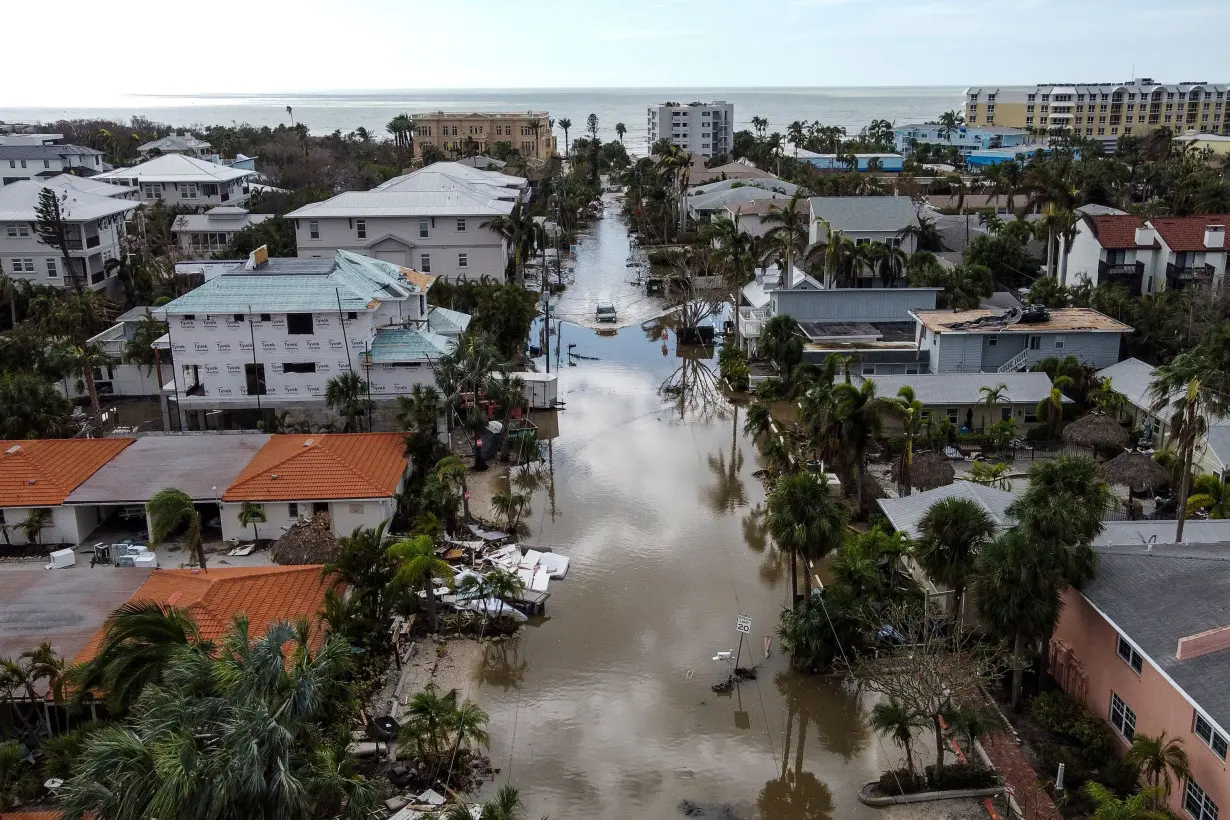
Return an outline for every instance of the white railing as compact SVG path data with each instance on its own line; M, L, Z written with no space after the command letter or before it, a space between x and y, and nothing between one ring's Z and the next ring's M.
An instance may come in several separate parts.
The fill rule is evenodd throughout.
M1027 362L1027 356L1028 350L1023 350L998 368L997 372L1001 374L1018 371L1024 368Z
M771 318L771 312L769 308L756 308L742 307L739 309L740 315L740 334L745 338L755 338L759 336L764 324Z

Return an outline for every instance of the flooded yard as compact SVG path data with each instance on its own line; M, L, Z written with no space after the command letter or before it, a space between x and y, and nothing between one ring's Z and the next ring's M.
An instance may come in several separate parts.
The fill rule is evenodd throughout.
M629 242L617 208L611 208L580 246L574 282L557 302L565 350L551 370L560 370L558 434L546 447L551 479L534 492L527 544L548 546L573 558L567 579L553 583L546 618L534 619L518 638L489 646L479 675L462 691L491 713L492 760L502 771L496 781L518 785L532 816L610 818L679 816L691 805L708 817L785 820L886 817L856 802L855 791L897 753L866 730L866 704L835 680L794 675L776 648L776 618L788 599L788 568L766 541L760 515L765 498L755 446L742 432L744 412L718 394L711 376L713 349L679 349L670 328L651 320L663 306L629 283L635 273L624 266ZM740 664L760 664L758 679L725 696L709 688L726 674L715 653L738 647L735 622L740 613L753 619ZM621 313L619 331L600 333L577 324L597 300L613 301ZM766 660L765 641L770 636L775 646Z

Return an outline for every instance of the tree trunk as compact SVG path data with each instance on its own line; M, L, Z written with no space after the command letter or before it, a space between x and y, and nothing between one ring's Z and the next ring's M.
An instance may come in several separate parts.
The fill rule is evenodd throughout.
M1052 635L1049 633L1043 637L1041 644L1041 651L1038 666L1038 679L1036 689L1037 693L1041 693L1045 681L1049 673L1049 662L1050 646Z
M809 602L811 600L812 588L812 572L809 559L806 555L800 556L802 564L804 585L804 600Z
M1023 669L1024 635L1019 631L1015 635L1013 652L1016 659L1012 674L1010 702L1013 712L1019 712L1020 706L1020 699L1023 683Z
M460 475L460 485L462 490L463 512L466 521L468 522L472 520L469 503L468 485L466 479L464 471Z
M953 593L954 621L958 629L963 625L963 612L965 585L961 583L956 583L953 587Z
M938 781L942 775L944 764L944 742L945 740L940 716L937 714L932 717L935 734L936 748L937 755L935 767L935 776Z
M1177 521L1175 543L1182 543L1185 521L1187 513L1187 502L1190 491L1190 481L1194 444L1186 447L1183 462L1183 471L1180 482L1177 511Z
M1053 228L1048 229L1046 269L1046 275L1049 277L1053 276L1054 233Z
M911 775L913 776L915 772L915 768L912 755L911 743L907 741L903 743L906 756L907 767Z
M797 556L793 551L790 555L791 596L791 608L796 610L798 603L797 562Z
M95 421L101 423L101 409L91 366L87 364L83 368L83 377L86 387Z

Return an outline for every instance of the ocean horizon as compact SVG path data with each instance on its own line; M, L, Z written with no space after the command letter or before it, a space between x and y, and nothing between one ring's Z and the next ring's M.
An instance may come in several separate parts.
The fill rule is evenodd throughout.
M792 120L819 121L856 133L874 119L885 119L896 124L932 120L948 109L961 107L964 88L951 86L677 87L673 86L614 88L428 89L245 93L207 92L177 95L128 95L99 104L0 108L0 122L47 123L62 119L104 119L127 121L135 115L178 128L249 124L257 127L291 123L285 107L291 106L294 120L307 125L311 133L319 135L365 127L376 136L387 136L385 126L393 116L444 110L509 111L546 110L557 122L556 133L564 141L558 119L571 118L570 138L584 133L587 116L592 113L599 118L599 136L605 140L616 139L615 124L622 121L628 129L624 142L633 153L644 153L647 148L646 107L668 100L681 102L723 100L734 104L737 129L749 128L753 115L769 120L768 131L784 133Z

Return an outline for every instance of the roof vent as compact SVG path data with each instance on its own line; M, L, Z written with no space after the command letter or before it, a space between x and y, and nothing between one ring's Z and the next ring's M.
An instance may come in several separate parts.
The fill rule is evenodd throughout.
M279 474L274 473L276 474L271 474L271 480L276 480L279 478Z
M5 455L13 455L18 453L22 451L21 445L14 445L5 451Z
M305 440L303 444L304 447L309 447L313 445L314 444L314 440L309 438L310 439Z
M37 483L37 479L32 478L27 480L27 482L26 482L28 486L33 486Z

